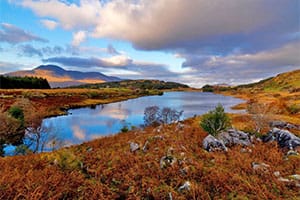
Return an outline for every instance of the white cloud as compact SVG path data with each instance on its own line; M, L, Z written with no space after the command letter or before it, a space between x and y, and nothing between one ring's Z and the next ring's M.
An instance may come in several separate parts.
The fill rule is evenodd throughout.
M86 32L84 31L79 31L73 34L73 38L72 45L74 46L78 46L83 42L86 40L87 36Z
M84 131L85 130L82 130L79 126L75 125L73 127L72 125L73 136L78 139L83 141L84 140L86 139L86 135Z
M96 24L97 16L99 11L101 7L100 1L90 0L80 0L80 6L73 3L69 3L62 1L57 0L45 1L23 0L21 4L22 6L27 7L31 9L38 15L42 17L50 17L58 20L63 28L68 29L87 28Z
M58 25L58 23L56 21L45 19L41 20L40 20L43 25L50 30L51 30L55 29Z

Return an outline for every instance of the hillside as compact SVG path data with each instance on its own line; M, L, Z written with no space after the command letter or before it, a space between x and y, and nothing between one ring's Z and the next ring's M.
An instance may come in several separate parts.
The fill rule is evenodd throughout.
M120 78L116 77L107 76L101 73L97 72L85 72L73 71L65 70L62 68L58 66L54 65L42 65L37 67L32 70L25 70L13 72L5 74L5 75L10 76L21 76L19 77L30 76L41 77L47 79L49 83L52 88L57 87L65 87L84 84L91 83L99 83L113 81L117 81L121 80Z
M268 78L260 81L256 83L254 83L243 85L238 86L233 89L244 89L244 88L253 90L257 90L269 92L284 91L288 91L293 92L300 91L300 70L296 70L294 71L278 74L277 76Z
M77 86L74 87L77 88L89 88L93 89L100 88L128 88L133 89L152 90L162 90L181 89L188 89L189 87L190 86L174 82L168 82L156 80L123 80L125 81L112 82L93 84L89 84Z

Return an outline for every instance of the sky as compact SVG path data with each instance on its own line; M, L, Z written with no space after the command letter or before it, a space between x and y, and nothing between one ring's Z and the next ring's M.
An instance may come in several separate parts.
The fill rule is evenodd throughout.
M93 71L128 79L155 79L180 82L196 87L200 87L206 84L219 84L224 83L235 85L253 82L291 70L300 69L300 0L148 0L0 0L0 74L20 70L29 70L42 64L55 64L68 70Z

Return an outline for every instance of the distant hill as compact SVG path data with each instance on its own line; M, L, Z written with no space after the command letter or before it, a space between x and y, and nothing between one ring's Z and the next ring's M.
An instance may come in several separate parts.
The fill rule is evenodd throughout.
M289 91L291 92L300 91L300 70L297 70L293 71L279 74L275 77L271 77L260 81L256 83L254 83L242 85L235 87L235 89L250 88L254 90L273 91Z
M74 87L81 88L94 88L92 89L101 88L124 88L148 90L161 90L190 88L188 87L190 86L179 83L173 82L168 82L157 80L125 80L121 81L115 82L110 82L94 84L89 84L77 86Z
M65 87L78 85L92 83L98 83L114 81L120 81L121 79L117 77L107 76L101 73L97 72L85 72L73 71L65 70L62 68L58 66L54 65L42 65L35 68L32 70L25 70L13 72L5 74L6 76L10 76L23 77L28 76L41 77L47 79L49 83L52 88L57 87Z

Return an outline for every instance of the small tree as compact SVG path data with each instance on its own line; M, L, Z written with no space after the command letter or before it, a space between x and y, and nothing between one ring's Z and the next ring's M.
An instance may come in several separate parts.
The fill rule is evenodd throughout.
M200 124L201 127L210 134L214 136L217 136L221 131L231 127L231 124L230 119L226 113L225 114L224 109L222 105L220 104L217 105L214 110L210 111L202 116L202 118Z

